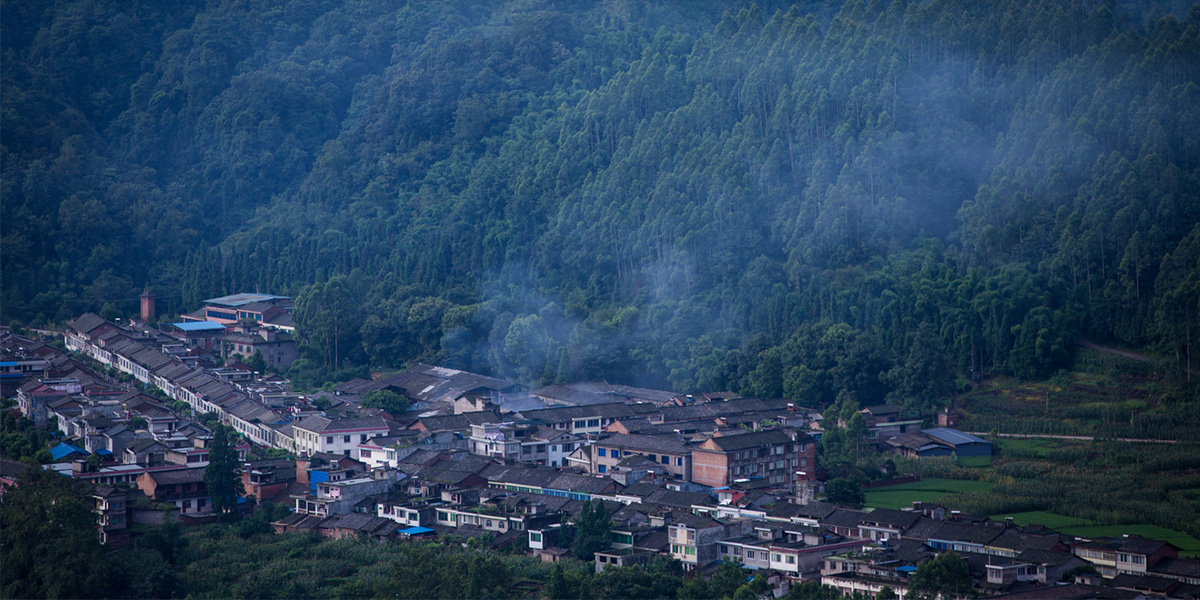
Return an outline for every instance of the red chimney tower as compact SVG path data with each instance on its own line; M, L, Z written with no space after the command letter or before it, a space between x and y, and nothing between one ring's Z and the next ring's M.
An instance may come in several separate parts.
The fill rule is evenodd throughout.
M142 293L140 297L140 316L143 321L149 322L156 320L156 296L148 290Z

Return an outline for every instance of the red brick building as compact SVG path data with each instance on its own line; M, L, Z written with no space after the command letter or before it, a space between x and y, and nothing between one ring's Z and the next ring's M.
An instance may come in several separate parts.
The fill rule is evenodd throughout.
M692 482L715 487L725 487L740 479L763 478L779 488L792 489L796 471L812 471L816 465L816 452L815 441L808 434L790 429L775 429L756 432L731 435L718 435L704 442L692 451Z

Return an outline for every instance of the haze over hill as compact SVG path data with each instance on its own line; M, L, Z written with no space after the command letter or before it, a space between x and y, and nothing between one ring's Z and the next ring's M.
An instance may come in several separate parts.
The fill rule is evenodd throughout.
M193 309L201 299L241 290L293 295L310 347L290 375L303 383L419 360L537 383L597 378L690 391L723 389L827 404L844 391L868 401L887 397L927 413L968 368L1039 378L1067 364L1079 338L1143 349L1189 364L1200 311L1200 7L1141 8L1131 17L1122 4L1042 0L1000 2L698 3L417 2L265 3L80 2L6 3L3 16L2 318L58 322L109 303L130 313L142 288L154 290L173 313Z

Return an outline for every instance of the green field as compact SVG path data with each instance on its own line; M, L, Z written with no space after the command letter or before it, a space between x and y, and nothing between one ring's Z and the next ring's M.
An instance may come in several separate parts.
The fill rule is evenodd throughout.
M1001 452L1008 450L1021 450L1031 452L1040 457L1045 458L1049 452L1063 446L1063 440L1040 438L1010 438L998 437L991 440L1001 447Z
M1016 525L1023 526L1031 524L1038 524L1061 531L1065 527L1093 525L1091 521L1085 519L1070 517L1044 511L1025 512L990 516L993 520L1002 521L1007 517L1012 517Z
M990 456L980 456L976 457L963 457L957 458L957 465L967 468L983 468L990 467L992 459Z
M989 482L932 478L928 478L920 481L870 490L866 492L866 506L897 509L911 507L913 502L938 502L946 496L959 493L978 491L990 491L993 484Z

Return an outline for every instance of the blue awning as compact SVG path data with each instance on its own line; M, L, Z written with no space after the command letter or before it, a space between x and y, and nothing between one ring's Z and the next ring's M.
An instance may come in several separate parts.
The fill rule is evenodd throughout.
M397 530L399 533L407 535L416 535L433 532L434 530L430 528L418 526L402 529Z

